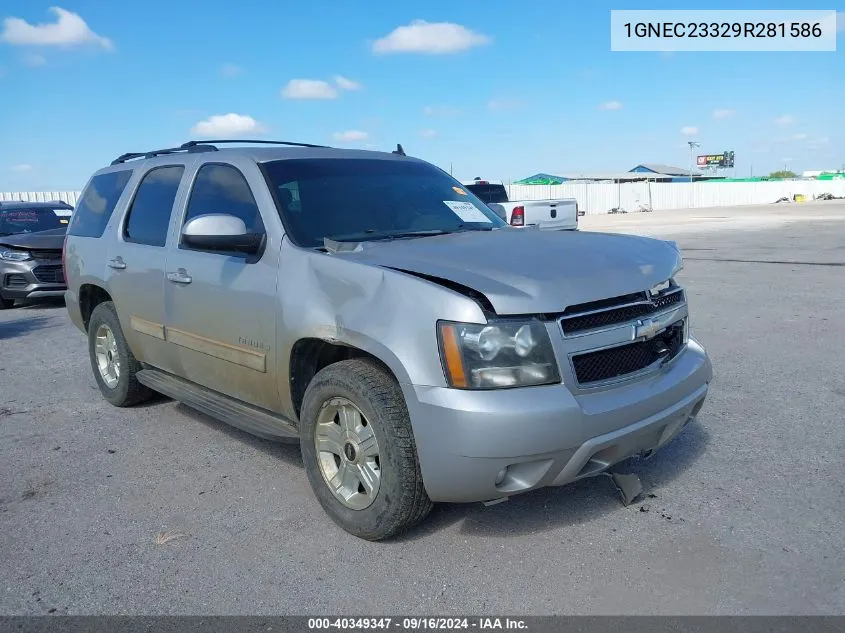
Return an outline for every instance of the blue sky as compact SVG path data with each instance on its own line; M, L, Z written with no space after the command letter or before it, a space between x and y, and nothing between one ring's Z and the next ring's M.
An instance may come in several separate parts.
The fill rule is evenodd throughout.
M93 171L121 153L174 145L210 132L392 150L400 141L408 153L431 161L463 178L517 179L538 172L558 173L629 169L644 161L688 166L687 139L700 141L702 153L736 150L736 175L762 174L787 165L794 170L838 168L844 164L845 32L839 31L836 53L611 53L609 31L611 8L671 9L692 7L660 0L637 4L548 0L429 0L425 2L326 0L318 4L288 0L104 2L100 0L3 0L0 15L0 191L79 189ZM691 8L794 9L801 3L751 0L742 4L712 0ZM815 8L843 11L842 0L834 1Z

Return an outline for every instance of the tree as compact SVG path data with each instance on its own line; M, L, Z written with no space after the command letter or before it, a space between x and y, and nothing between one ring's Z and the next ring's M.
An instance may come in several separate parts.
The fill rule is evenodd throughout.
M783 179L798 178L797 174L789 170L780 170L772 172L769 176L769 178L774 179Z

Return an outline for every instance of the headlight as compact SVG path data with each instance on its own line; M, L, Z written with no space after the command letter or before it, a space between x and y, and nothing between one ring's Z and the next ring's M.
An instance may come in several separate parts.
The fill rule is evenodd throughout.
M438 321L438 338L441 359L448 384L452 387L463 389L490 389L550 384L561 382L550 340L546 328L540 321L534 319L514 321L494 321L488 324L474 324Z
M20 250L14 250L6 248L7 249L0 249L0 260L18 262L30 260L31 256L29 252Z

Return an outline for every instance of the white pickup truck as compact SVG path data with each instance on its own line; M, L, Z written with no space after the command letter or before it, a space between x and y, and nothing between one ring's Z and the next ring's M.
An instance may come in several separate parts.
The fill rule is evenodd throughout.
M505 185L477 178L471 181L463 181L462 184L512 226L524 226L539 225L540 230L577 230L579 213L577 201L573 198L542 200L531 200L509 201Z

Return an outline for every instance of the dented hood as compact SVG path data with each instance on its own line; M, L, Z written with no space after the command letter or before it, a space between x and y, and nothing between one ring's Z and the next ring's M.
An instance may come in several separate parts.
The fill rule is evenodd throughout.
M360 250L337 255L373 265L442 279L466 286L485 295L499 315L561 312L568 306L645 290L668 279L683 261L674 243L638 236L577 231L558 231L550 232L507 228L489 232L467 232L395 241L365 242Z

